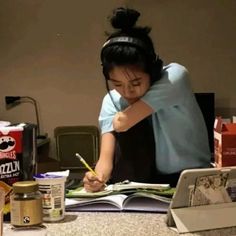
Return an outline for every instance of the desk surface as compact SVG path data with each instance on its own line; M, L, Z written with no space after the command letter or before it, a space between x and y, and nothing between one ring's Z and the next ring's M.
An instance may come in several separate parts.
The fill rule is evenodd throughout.
M166 215L164 214L131 213L110 213L112 212L106 213L83 213L66 213L65 219L59 223L50 223L44 224L47 228L47 236L114 236L160 236L175 236L180 234L168 228L165 223ZM231 236L236 235L236 227L222 229L206 231L202 232L181 234L184 236ZM4 232L8 231L10 227L9 223L4 225L3 236L8 236ZM222 218L223 221L223 215Z

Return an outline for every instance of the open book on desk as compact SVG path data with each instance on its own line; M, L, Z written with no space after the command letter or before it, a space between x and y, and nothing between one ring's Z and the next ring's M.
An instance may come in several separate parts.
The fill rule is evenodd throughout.
M66 211L134 211L149 212L153 212L166 213L169 207L171 199L166 197L157 195L152 193L145 192L139 191L141 192L136 192L128 195L124 194L114 194L101 197L93 198L66 198Z
M66 194L66 210L69 211L135 211L158 212L167 212L168 207L175 190L167 184L151 184L134 182L130 182L124 181L124 182L108 185L103 191L97 192L88 192L83 188L81 187L74 190L69 190Z

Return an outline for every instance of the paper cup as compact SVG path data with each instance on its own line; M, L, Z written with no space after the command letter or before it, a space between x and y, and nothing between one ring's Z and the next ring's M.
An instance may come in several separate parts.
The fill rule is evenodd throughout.
M39 174L35 176L34 177L37 182L38 182L39 186L39 190L42 194L43 217L43 221L50 222L59 221L63 219L65 214L65 187L66 177L64 176L49 175L43 174Z

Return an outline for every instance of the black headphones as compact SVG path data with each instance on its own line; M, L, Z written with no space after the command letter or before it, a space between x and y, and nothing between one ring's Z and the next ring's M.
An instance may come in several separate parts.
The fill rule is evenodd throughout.
M103 63L103 53L104 49L113 45L119 45L121 44L133 46L140 49L144 52L145 52L149 59L151 64L150 67L151 84L160 79L161 73L162 68L163 64L162 60L157 56L153 50L150 50L150 47L146 47L148 46L141 40L137 38L126 36L121 36L117 37L111 38L104 43L101 52L101 60ZM109 77L102 63L103 69L103 73L105 77L106 80L109 80Z

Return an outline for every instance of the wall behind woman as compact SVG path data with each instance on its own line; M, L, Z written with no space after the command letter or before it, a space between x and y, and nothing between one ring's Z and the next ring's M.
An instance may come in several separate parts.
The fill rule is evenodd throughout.
M232 0L227 1L215 0L202 0L198 1L192 0L184 0L168 1L162 0L158 1L152 0L146 2L149 3L145 5L142 0L129 1L131 6L135 6L143 12L143 20L153 26L152 34L157 47L161 55L164 59L166 63L176 61L185 65L189 70L191 74L193 87L195 91L202 92L206 92L211 91L216 93L216 115L230 116L236 113L236 99L235 88L236 84L235 80L236 46L235 42L236 38L236 16L235 12L236 8L236 1Z
M217 0L179 0L173 1L157 0L132 0L120 1L102 0L98 1L58 0L26 0L20 1L12 0L10 1L0 1L0 110L0 120L8 120L12 122L35 122L34 110L32 104L24 103L10 110L5 110L4 97L8 95L30 96L36 99L39 105L41 126L42 133L47 132L52 139L52 151L54 147L53 138L53 131L56 126L63 125L71 125L96 124L102 99L105 92L105 86L101 71L99 56L101 46L105 39L104 31L109 30L107 18L113 8L124 4L130 7L134 7L142 13L139 23L152 26L152 36L157 50L166 63L175 61L183 64L190 70L193 89L197 92L216 92L216 113L225 116L236 114L236 101L234 76L236 77L235 65L236 57L236 33L235 29L236 15L236 0L225 1ZM54 150L51 155L55 157Z

